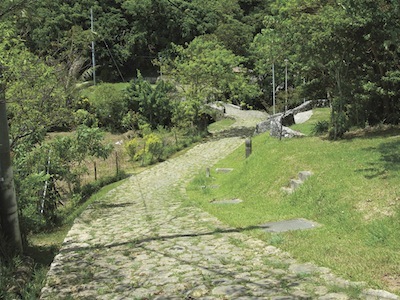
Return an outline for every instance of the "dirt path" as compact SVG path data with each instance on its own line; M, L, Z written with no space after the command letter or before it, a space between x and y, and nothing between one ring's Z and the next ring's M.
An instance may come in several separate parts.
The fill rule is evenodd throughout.
M217 139L197 146L181 156L155 166L133 177L87 209L75 222L64 242L61 251L55 258L47 277L47 283L42 292L42 299L247 299L321 299L354 299L347 291L354 291L353 284L332 275L328 269L317 267L311 264L300 264L278 249L233 228L229 228L221 223L214 217L194 207L183 207L181 201L186 182L200 170L211 166L241 145L244 140L240 137L221 137ZM259 118L265 118L251 112L237 113L241 116L235 126L240 135L244 127L253 130ZM399 299L398 297L382 291L363 292L363 299Z

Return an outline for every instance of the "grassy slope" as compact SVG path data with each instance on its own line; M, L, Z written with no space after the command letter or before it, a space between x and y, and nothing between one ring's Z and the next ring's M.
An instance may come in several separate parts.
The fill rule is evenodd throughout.
M324 225L318 229L307 231L296 231L278 234L268 234L254 229L252 233L284 250L288 251L301 261L312 261L322 266L330 267L337 273L351 280L366 281L374 286L393 290L399 289L400 255L399 251L400 229L399 216L400 178L399 174L400 164L400 136L381 137L383 136L357 138L340 141L329 141L314 137L278 141L265 134L253 138L253 153L246 161L244 157L244 146L219 163L214 167L228 167L235 168L233 172L226 174L212 173L213 179L205 178L205 174L200 174L188 187L190 201L210 212L226 223L236 227L245 227L263 224L267 222L295 218L306 218ZM297 177L297 172L309 169L315 174L299 189L290 196L280 191L281 187L286 186L291 178ZM323 110L318 110L308 124L296 125L296 129L309 133L311 128L309 124L321 119L328 114ZM237 205L216 205L209 202L214 199L231 199L239 198L245 201ZM221 185L218 189L200 189L201 185Z

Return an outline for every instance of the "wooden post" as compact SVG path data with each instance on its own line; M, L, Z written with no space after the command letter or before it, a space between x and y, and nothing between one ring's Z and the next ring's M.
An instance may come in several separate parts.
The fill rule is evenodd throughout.
M210 176L210 168L206 168L206 177L209 178Z
M251 155L252 151L252 142L250 138L247 138L245 142L245 146L246 158L247 158Z
M116 174L118 177L119 173L119 165L118 156L118 152L117 151L115 152L116 156L115 154L116 161L115 159L116 165Z
M95 181L97 181L97 168L96 161L94 161L94 173Z

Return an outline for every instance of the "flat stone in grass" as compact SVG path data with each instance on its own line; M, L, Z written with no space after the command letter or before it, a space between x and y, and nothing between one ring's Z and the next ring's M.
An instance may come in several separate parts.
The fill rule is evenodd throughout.
M318 223L304 219L295 219L291 220L281 221L276 222L272 222L261 225L261 228L268 232L284 232L293 230L297 230L312 229L320 226Z
M201 185L201 189L206 189L207 188L212 189L216 189L220 188L220 185L216 185L204 186L206 185L202 186Z
M243 202L243 200L239 199L232 199L228 200L215 200L210 203L214 204L237 204Z
M216 168L216 172L219 173L228 173L234 170L232 169L234 168Z

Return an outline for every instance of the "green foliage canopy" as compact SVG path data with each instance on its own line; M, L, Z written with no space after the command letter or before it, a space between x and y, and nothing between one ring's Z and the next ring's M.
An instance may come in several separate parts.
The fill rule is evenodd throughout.
M271 8L271 14L265 18L265 29L255 38L252 46L253 54L259 61L256 66L258 72L266 72L273 61L281 65L284 59L289 59L289 73L298 75L290 78L291 84L299 86L303 77L306 83L303 89L307 97L314 98L329 97L332 102L332 137L339 137L351 126L364 126L368 124L374 125L380 122L398 123L399 115L397 70L399 49L395 41L399 35L399 3L392 1L336 1L295 0L297 1L275 1Z
M206 103L207 102L219 100L227 100L236 101L239 92L241 91L234 86L238 85L250 92L250 97L257 95L257 90L256 85L251 82L247 76L246 69L242 66L246 60L244 57L238 56L226 48L212 36L204 36L195 38L187 47L175 45L176 58L170 61L167 65L161 66L169 76L171 76L180 88L184 97L188 100L194 100Z
M59 75L55 69L45 64L40 58L28 51L12 26L8 23L0 23L0 36L4 37L0 42L0 63L3 67L3 79L6 83L6 97L7 101L10 126L10 133L12 142L11 147L15 148L22 139L29 140L31 145L41 140L46 132L50 129L68 124L69 120L67 97L59 79Z
M148 123L154 130L158 125L163 126L171 126L173 113L177 102L176 95L176 89L172 84L163 80L157 81L154 87L147 81L143 77L139 71L136 79L132 81L126 92L126 97L128 108L131 111L139 113L142 117L144 122Z
M104 135L99 128L91 128L84 126L79 126L73 136L58 137L40 144L36 144L30 152L23 153L17 152L14 158L16 188L19 200L19 207L22 225L24 232L28 233L32 231L36 231L57 225L57 205L62 196L67 194L70 197L81 188L81 176L87 172L87 168L85 162L94 158L101 158L106 159L110 154L113 148L111 144L103 144ZM69 191L62 192L66 182Z
M112 131L121 131L122 129L121 121L128 110L123 91L122 91L115 87L115 85L108 83L103 83L95 87L92 97L90 97L90 102L91 108L95 113L99 121L99 125L106 128L110 129Z

